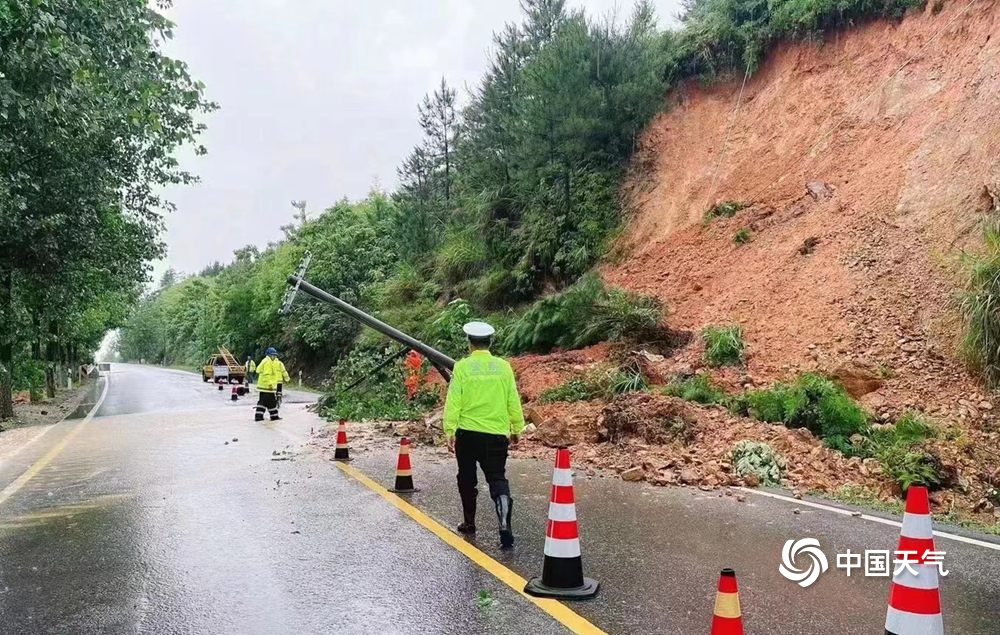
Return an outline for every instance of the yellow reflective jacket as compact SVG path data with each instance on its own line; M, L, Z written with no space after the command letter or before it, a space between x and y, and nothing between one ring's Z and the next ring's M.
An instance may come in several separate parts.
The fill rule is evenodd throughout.
M457 429L461 429L507 436L513 434L519 435L524 427L524 417L513 371L507 360L493 356L488 350L478 350L456 363L448 389L443 417L443 425L446 435L453 436Z
M258 376L258 390L262 392L275 392L279 383L290 381L290 378L282 361L276 358L265 357L262 361L258 363L256 369Z
M254 360L250 359L248 362L248 367L247 365L246 371L252 373L256 371L257 366Z

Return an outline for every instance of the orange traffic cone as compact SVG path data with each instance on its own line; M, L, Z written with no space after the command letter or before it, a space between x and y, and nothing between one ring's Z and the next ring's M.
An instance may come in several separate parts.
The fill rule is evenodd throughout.
M394 486L391 491L397 493L410 493L419 491L414 485L409 454L410 442L409 438L403 437L400 443Z
M599 582L583 576L582 563L569 452L568 448L558 448L553 476L545 544L542 576L530 579L523 591L529 595L567 600L590 599L598 594Z
M710 635L744 635L737 583L734 570L728 568L721 570Z
M907 493L905 510L897 552L899 565L893 576L888 603L885 631L886 635L944 635L938 579L939 567L935 563L937 554L934 545L927 487L911 486Z
M235 386L232 387L231 396L231 401L238 401L238 398L237 387Z
M334 460L346 462L351 460L349 456L349 449L346 430L346 419L340 419L336 440L336 447L334 456Z

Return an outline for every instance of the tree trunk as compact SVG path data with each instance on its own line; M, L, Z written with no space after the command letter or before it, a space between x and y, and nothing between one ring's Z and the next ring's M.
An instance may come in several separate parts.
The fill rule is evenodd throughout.
M56 393L56 375L55 370L58 354L58 324L54 321L49 321L49 334L46 345L46 363L45 374L46 394L48 398L54 398Z
M12 329L3 327L0 331L0 420L13 418L12 387L12 372L13 352ZM10 324L13 320L13 278L10 270L0 271L0 318Z

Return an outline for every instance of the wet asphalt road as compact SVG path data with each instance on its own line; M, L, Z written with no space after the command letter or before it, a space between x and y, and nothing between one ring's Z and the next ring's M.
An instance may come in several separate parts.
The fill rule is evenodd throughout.
M372 493L317 456L294 453L317 420L288 394L280 425L252 423L252 398L230 404L228 392L200 382L196 375L147 367L113 364L107 397L93 420L69 420L47 429L27 446L0 450L0 634L61 633L249 634L260 633L565 633L564 627ZM482 591L494 599L490 606L480 606L476 596ZM294 460L272 460L274 452L288 451Z
M719 570L726 566L736 569L747 634L844 635L883 633L889 580L836 568L836 553L897 549L899 528L748 493L742 503L733 496L687 488L661 488L596 477L575 480L585 574L603 583L598 599L571 607L608 633L655 633L681 635L708 633ZM950 574L943 579L941 592L946 630L950 635L1000 635L1000 551L938 537L935 548L946 552L945 563ZM513 486L519 547L511 554L500 552L481 477L477 543L479 547L525 577L540 574L552 467L529 459L511 461L507 472ZM416 486L422 488L408 499L450 528L461 521L452 459L437 448L417 447L410 452ZM778 571L784 541L808 537L817 538L829 562L829 570L806 590L783 578ZM355 453L355 465L382 483L392 483L394 460L392 449ZM979 535L977 539L1000 545L996 538Z
M299 450L318 420L300 405L309 395L288 394L279 425L252 423L252 397L232 405L227 395L189 373L115 364L104 403L91 421L69 420L47 430L25 447L6 447L0 434L0 633L561 633L567 629L310 449ZM681 488L653 488L611 479L579 478L576 483L585 572L603 583L600 597L571 607L607 633L708 634L719 568L737 569L747 633L800 635L882 633L888 580L847 575L834 566L837 551L896 548L898 528L751 495L742 504L733 497ZM951 573L942 583L946 630L951 635L998 635L1000 627L1000 551L938 538ZM549 464L521 460L510 463L520 545L510 554L496 547L485 494L481 496L479 548L524 577L540 574L551 468ZM450 528L459 520L451 459L434 448L416 447L412 455L418 492L410 501ZM813 587L804 590L778 575L781 546L787 538L817 537L832 565ZM395 456L387 449L353 452L355 465L383 484L391 483ZM476 601L481 590L495 600L486 608ZM272 460L274 450L294 460Z

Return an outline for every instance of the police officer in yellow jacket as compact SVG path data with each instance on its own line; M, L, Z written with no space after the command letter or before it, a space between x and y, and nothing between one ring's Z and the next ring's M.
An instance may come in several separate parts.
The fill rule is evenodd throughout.
M462 327L469 340L471 354L455 364L447 395L443 418L443 425L449 449L455 453L458 466L457 483L463 510L463 521L457 528L459 532L468 534L476 532L477 464L483 471L498 518L501 547L513 547L514 538L511 526L512 502L505 469L509 447L516 446L524 426L524 418L513 372L508 361L490 354L489 348L495 329L484 322L471 322Z
M280 420L278 413L277 392L281 392L282 384L291 380L284 365L277 357L277 350L270 346L266 351L266 357L256 366L259 397L255 412L255 421L263 421L265 409L269 412L270 420Z

